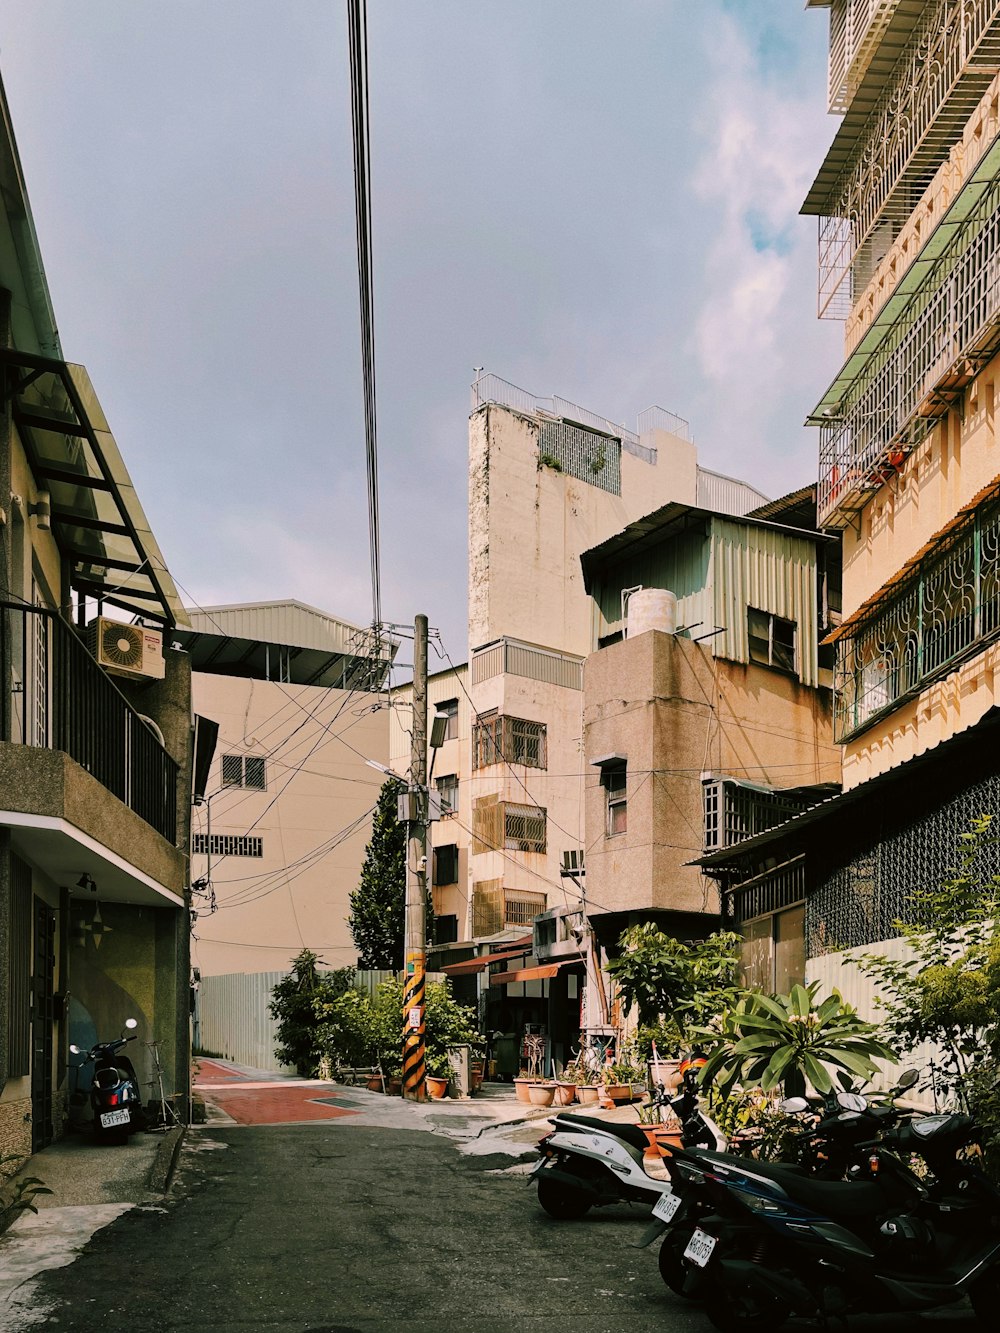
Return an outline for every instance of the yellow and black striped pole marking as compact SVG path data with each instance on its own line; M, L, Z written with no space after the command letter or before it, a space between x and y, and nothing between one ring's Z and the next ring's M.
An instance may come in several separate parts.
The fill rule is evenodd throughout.
M402 1077L404 1098L421 1101L425 1099L425 1026L424 1017L425 995L425 955L421 950L407 953L403 1003L403 1060Z

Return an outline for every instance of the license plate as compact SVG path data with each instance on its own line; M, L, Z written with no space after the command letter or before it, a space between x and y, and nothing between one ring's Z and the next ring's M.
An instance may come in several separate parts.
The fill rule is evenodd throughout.
M690 1260L699 1267L704 1267L711 1256L717 1243L717 1239L697 1228L693 1233L684 1253L683 1257Z
M101 1113L100 1118L101 1127L105 1128L129 1124L130 1120L130 1113L128 1109L119 1110Z
M659 1198L652 1211L653 1215L664 1222L671 1222L681 1207L682 1199L679 1194L665 1193Z

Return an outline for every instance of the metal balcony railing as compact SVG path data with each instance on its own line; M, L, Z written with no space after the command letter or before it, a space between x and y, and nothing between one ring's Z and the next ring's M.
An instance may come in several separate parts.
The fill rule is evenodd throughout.
M1000 495L996 490L973 511L965 515L891 590L838 631L834 687L834 715L835 741L842 742L857 734L1000 636Z
M764 789L736 779L717 778L703 780L704 850L708 852L735 847L744 840L782 824L793 816L818 803L821 797L811 793Z
M809 420L821 427L817 506L822 526L845 527L880 486L893 475L908 451L922 441L997 348L1000 335L1000 143L999 135L926 243Z
M830 175L821 174L803 209L819 215L819 313L842 317L845 305L865 287L879 260L946 158L1000 66L1000 0L939 0L929 5L914 28L877 102L855 131L848 117L828 158ZM848 275L853 275L850 289L843 288Z
M0 601L0 686L7 694L0 740L65 752L109 791L171 843L176 842L178 766L149 727L102 670L64 619L51 610Z

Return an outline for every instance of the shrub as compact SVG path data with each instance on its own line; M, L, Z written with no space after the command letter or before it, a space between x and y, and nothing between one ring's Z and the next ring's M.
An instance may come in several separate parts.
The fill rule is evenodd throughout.
M317 1027L316 1002L330 1000L347 991L354 976L353 968L345 968L320 975L318 970L319 958L313 951L304 948L293 961L292 972L273 988L268 1013L278 1022L275 1056L281 1063L293 1066L301 1077L309 1077L316 1073L320 1055Z

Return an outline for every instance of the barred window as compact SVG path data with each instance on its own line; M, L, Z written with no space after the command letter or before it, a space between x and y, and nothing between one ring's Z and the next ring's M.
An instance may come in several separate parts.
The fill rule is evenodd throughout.
M546 743L547 728L544 723L492 713L479 717L473 728L473 767L477 769L504 762L521 764L525 766L543 769L547 767Z
M748 606L748 642L750 662L768 666L794 674L796 668L795 640L796 636L796 622Z
M546 849L546 822L547 816L545 808L508 803L504 804L504 847L509 850L544 853Z
M231 753L222 755L222 786L235 786L258 790L266 790L266 760L262 757Z
M192 852L196 855L205 855L262 858L263 853L263 838L258 836L217 834L212 834L210 838L207 834L196 833L193 838Z

